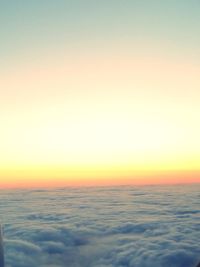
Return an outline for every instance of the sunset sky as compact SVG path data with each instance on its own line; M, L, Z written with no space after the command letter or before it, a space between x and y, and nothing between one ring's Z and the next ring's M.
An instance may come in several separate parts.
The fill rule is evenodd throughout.
M12 0L0 2L0 119L0 187L80 185L95 185L196 182L200 182L200 2L196 0L185 1L179 0L162 1L158 0L84 0Z

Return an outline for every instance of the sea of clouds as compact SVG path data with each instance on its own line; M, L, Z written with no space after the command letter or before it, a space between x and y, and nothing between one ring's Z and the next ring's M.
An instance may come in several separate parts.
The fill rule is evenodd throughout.
M4 227L4 234L6 267L114 267L194 267L200 259L200 185L178 185L174 186L137 186L82 188L73 188L41 190L0 190L0 217Z

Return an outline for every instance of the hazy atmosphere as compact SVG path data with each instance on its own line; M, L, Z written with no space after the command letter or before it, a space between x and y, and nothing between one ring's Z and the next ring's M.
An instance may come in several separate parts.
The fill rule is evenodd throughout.
M200 0L0 0L0 171L0 267L196 267L200 259L200 83Z

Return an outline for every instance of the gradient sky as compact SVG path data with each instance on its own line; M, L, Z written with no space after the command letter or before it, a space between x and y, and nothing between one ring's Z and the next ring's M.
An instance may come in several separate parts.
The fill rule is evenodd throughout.
M200 67L200 2L196 0L185 1L179 0L162 1L158 0L104 0L98 1L90 0L23 0L0 1L0 59L0 114L1 118L0 133L0 187L11 186L105 184L135 183L200 182Z

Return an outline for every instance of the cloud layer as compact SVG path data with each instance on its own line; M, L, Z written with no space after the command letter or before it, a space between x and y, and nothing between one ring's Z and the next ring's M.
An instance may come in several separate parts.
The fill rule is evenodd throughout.
M188 186L157 186L135 187L73 188L50 190L28 190L0 191L0 212L4 226L5 247L6 267L43 267L47 266L54 267L150 267L194 267L200 258L200 186L196 185Z

